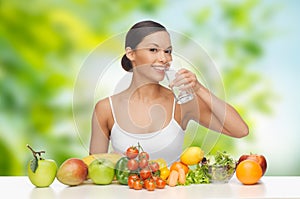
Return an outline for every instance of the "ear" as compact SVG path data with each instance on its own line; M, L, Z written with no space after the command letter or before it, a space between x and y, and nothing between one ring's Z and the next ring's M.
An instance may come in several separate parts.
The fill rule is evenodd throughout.
M132 47L126 47L125 52L126 50L126 55L127 57L131 62L134 61L134 51L130 48Z

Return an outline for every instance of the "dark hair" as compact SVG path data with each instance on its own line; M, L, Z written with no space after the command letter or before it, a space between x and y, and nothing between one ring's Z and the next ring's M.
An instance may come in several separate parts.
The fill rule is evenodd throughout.
M149 20L145 20L147 21L142 21L137 23L131 27L127 34L126 33L125 48L130 47L131 49L135 49L138 44L143 40L143 38L155 32L162 31L167 31L165 27L162 25L156 22ZM126 54L124 55L123 56L121 62L123 69L127 71L132 71L132 65L131 61L127 58Z

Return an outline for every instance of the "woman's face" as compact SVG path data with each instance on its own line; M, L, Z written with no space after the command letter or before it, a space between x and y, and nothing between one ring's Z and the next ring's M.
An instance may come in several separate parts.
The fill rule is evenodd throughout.
M160 31L151 34L145 37L137 46L134 50L132 56L132 60L133 70L143 75L153 81L162 81L164 78L164 73L165 75L164 69L170 66L169 64L172 60L172 48L169 34L165 31Z

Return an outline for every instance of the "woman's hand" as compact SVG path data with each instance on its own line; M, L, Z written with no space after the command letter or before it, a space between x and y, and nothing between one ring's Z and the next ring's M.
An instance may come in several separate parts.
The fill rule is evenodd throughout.
M188 121L192 119L197 121L206 127L212 130L223 133L230 136L235 137L242 137L246 136L249 132L248 126L243 120L235 109L230 105L224 101L220 99L213 94L200 83L197 79L196 75L190 71L186 69L180 69L176 75L176 78L173 83L173 86L183 86L179 89L193 89L194 93L198 100L197 102L198 110L194 105L196 104L190 103L191 107L184 106L185 108L192 111L187 111L188 115L185 117Z
M184 68L181 68L176 74L176 78L170 86L175 86L180 87L180 89L184 90L188 90L192 89L195 93L196 92L203 86L198 80L195 74L192 72Z

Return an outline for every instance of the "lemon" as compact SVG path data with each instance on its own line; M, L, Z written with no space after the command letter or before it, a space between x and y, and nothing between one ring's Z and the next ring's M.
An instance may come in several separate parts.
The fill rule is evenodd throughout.
M167 167L167 163L165 159L161 158L157 158L159 159L153 160L159 164L159 169L163 169L161 168Z
M193 147L187 147L183 152L180 157L180 161L185 164L188 165L193 165L197 164L202 160L204 156L204 152L201 148L196 146L191 146Z

